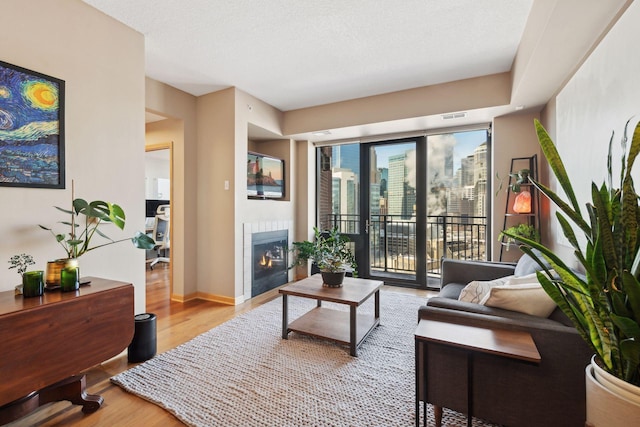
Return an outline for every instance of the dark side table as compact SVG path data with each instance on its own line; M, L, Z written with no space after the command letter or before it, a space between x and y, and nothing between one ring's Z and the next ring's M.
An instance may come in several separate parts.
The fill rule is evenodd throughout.
M424 419L424 426L427 427L427 404L429 400L427 393L427 354L429 345L443 345L465 350L467 355L467 426L472 427L473 364L474 354L479 353L493 354L499 357L505 357L529 363L539 364L542 359L529 332L521 331L483 328L424 319L419 322L415 332L416 394L416 427L420 426L420 387L422 378L422 396ZM440 427L442 412L436 413L436 426Z

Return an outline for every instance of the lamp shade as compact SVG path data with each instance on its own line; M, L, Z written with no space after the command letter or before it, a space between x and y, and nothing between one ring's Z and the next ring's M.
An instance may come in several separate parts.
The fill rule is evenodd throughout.
M513 207L514 212L523 214L527 213L531 213L531 195L529 191L524 190L516 195Z

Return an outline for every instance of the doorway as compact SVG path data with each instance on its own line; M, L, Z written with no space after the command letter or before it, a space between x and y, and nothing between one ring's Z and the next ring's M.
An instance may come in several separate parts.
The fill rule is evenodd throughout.
M150 252L147 258L147 269L160 268L168 269L168 288L167 299L173 294L173 252L170 244L173 219L171 212L171 204L173 200L173 142L145 145L145 177L146 231L149 235L154 233L155 225L160 221L156 218L166 219L168 217L169 230L160 253Z

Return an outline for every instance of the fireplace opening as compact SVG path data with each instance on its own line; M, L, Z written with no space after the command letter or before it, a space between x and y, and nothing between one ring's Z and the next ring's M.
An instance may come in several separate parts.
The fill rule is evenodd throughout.
M287 254L288 230L275 231L256 233L252 233L252 297L273 289L288 282Z

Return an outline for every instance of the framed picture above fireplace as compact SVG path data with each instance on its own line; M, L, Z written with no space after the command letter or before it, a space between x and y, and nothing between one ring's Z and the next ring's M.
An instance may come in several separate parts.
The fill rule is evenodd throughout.
M284 178L284 160L255 152L248 152L247 161L247 197L253 199L282 199L284 196Z

